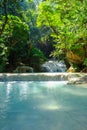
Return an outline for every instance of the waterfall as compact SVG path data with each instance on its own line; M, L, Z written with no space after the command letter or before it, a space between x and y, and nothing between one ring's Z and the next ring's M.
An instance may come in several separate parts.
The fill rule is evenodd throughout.
M0 76L0 82L13 81L67 81L68 79L68 74L66 73L61 73L63 74L59 73L3 73L5 74L1 73ZM70 79L70 76L69 77Z
M63 60L62 60L58 62L57 60L53 61L55 60L50 60L41 65L41 71L44 72L65 72L67 69L65 64Z

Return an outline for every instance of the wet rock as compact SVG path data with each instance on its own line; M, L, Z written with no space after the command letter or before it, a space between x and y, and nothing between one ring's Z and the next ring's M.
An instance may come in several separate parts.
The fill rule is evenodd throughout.
M28 72L32 73L33 72L33 68L28 66L19 66L12 72L17 73L30 73Z
M84 74L78 73L80 74L69 75L68 80L68 84L87 84L87 74L82 73Z

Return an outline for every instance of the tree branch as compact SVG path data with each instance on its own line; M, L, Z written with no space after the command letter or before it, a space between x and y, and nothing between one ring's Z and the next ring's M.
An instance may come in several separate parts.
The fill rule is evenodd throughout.
M49 20L47 16L46 17L47 21L49 25L49 26L51 29L56 35L57 37L58 35L58 31L56 31L55 27L54 27L51 25Z
M7 11L7 5L6 7L7 0L3 0L3 3L2 3L4 10L5 19L3 25L2 23L2 28L0 30L0 36L1 36L4 30L8 20Z

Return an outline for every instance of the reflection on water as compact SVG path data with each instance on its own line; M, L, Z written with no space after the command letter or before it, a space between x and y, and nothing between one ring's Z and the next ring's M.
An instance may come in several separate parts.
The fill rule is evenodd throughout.
M0 130L49 130L87 130L87 88L83 87L79 87L72 85L67 85L67 82L63 81L55 82L50 81L48 82L1 82L0 85Z
M52 103L48 103L50 104L43 104L38 106L39 109L42 110L48 110L53 111L51 110L55 111L53 110L58 110L62 108L62 106L58 104Z
M82 89L80 92L78 88L76 92L74 89L74 88L72 89L70 88L66 88L65 90L64 88L64 92L68 94L79 96L87 96L87 91L83 91L86 89ZM75 88L75 89L76 89L77 88Z

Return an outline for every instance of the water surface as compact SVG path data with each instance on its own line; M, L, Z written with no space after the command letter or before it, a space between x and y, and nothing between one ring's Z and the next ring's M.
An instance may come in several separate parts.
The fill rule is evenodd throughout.
M17 81L19 82L0 82L0 130L87 130L87 90L86 86L81 86L83 87L72 85L67 85L66 82L61 81L57 82L51 82L53 81L45 82L33 82L35 81L27 82L23 82Z

